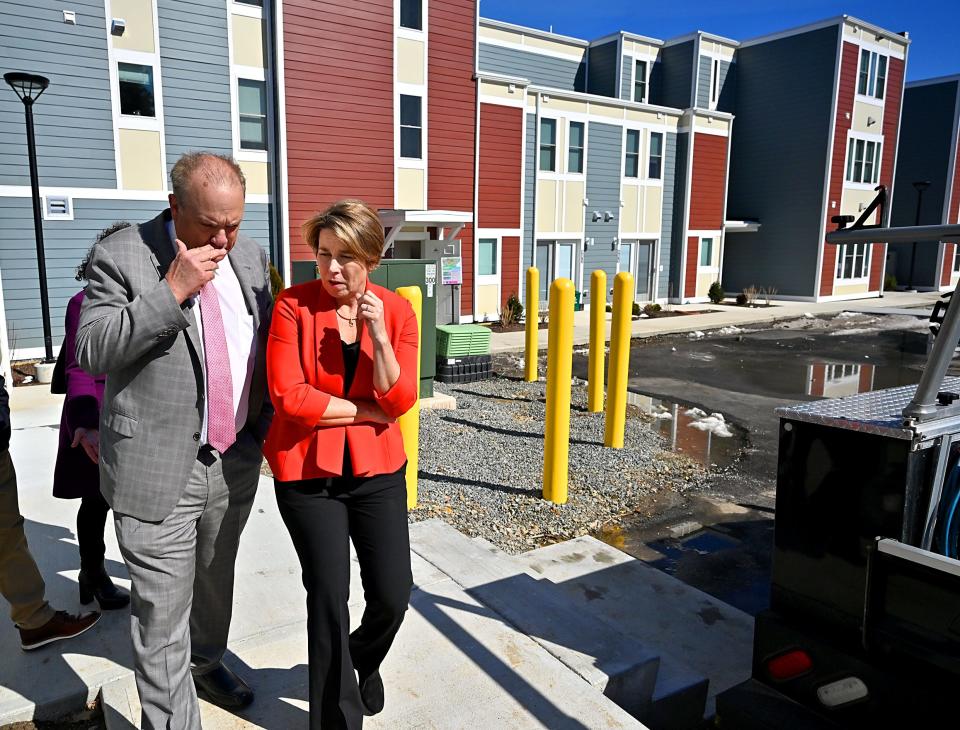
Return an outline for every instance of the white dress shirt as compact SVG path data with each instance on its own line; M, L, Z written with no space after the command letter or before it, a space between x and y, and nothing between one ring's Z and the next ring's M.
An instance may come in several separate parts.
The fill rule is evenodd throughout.
M240 432L246 423L249 406L249 390L253 372L257 345L252 314L248 312L242 290L228 254L220 263L213 280L208 285L214 286L219 300L231 370L236 432ZM200 357L204 358L203 323L197 296L190 298L190 305L194 310L200 346ZM201 431L201 444L207 444L207 383L204 379L203 420ZM167 228L174 250L178 251L173 220L167 222Z

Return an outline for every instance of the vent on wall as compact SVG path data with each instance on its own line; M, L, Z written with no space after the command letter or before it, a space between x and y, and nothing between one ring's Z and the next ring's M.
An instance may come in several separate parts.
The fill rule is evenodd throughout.
M43 208L45 220L73 220L73 210L71 197L67 195L47 195L44 199L44 204Z

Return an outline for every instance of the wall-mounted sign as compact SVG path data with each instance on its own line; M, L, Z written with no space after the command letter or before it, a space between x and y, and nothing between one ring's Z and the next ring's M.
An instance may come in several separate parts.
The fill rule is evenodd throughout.
M462 285L462 257L441 257L441 283L445 285Z

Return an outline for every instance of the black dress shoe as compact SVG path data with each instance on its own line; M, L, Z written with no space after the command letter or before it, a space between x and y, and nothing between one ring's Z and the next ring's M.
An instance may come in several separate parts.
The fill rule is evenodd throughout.
M87 570L81 569L78 578L80 598L82 604L88 604L95 599L102 610L111 610L123 608L129 604L130 600L129 594L115 586L104 569L100 566L100 569Z
M375 715L382 711L384 707L384 687L380 673L376 671L360 682L360 693L364 708L363 714L367 716Z
M193 675L194 683L199 697L218 706L228 710L241 709L250 705L255 697L251 688L238 676L220 662L213 670L200 675Z

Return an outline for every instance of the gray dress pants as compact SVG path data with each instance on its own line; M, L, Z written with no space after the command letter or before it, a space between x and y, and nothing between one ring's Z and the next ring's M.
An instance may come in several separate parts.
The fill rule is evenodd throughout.
M150 730L198 730L200 726L199 706L191 673L202 674L218 666L225 650L232 612L235 560L240 537L255 496L262 456L252 437L242 431L236 444L222 456L207 446L201 449L185 489L173 512L160 523L146 522L127 515L115 515L118 541L131 578L131 629L135 661L135 675L142 708L141 727Z

